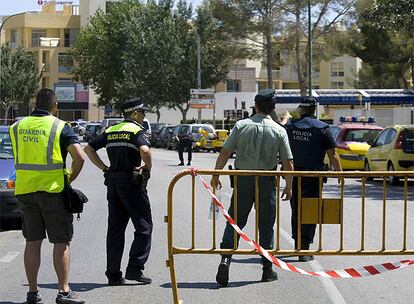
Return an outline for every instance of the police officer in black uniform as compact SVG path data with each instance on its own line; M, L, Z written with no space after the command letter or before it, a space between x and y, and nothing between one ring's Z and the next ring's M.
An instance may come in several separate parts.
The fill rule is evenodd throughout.
M289 139L291 149L293 154L295 171L323 171L325 167L324 160L326 152L327 153L332 167L337 171L341 171L339 160L335 150L336 144L334 140L327 124L319 120L314 116L316 108L316 100L312 97L302 97L299 108L301 116L299 119L290 119L288 114L282 122L286 127ZM290 201L291 203L292 214L291 219L292 237L295 241L295 246L297 249L298 217L298 179L296 176L293 181L293 193ZM305 198L319 198L319 177L303 177L301 183L301 195ZM308 250L314 238L316 226L315 224L301 224L301 249ZM313 256L300 256L298 260L306 262L314 259Z
M178 152L180 161L179 166L184 166L184 151L186 148L188 155L188 161L187 165L189 166L191 165L192 155L192 149L193 139L191 134L191 130L192 126L182 126L179 133L177 134L176 139L178 143Z
M107 187L107 195L109 211L107 239L107 267L106 274L109 285L121 285L125 283L125 279L138 281L145 284L151 284L151 279L144 276L142 271L150 253L152 230L153 226L151 214L150 202L147 194L146 185L151 170L152 162L149 139L142 124L147 110L138 98L134 98L123 103L121 109L125 119L122 123L110 127L101 135L92 140L85 148L85 152L94 164L106 174L105 183ZM130 218L135 228L134 239L129 254L129 261L124 279L120 270L121 263L125 242L125 231ZM109 167L101 160L96 151L105 147L111 164Z

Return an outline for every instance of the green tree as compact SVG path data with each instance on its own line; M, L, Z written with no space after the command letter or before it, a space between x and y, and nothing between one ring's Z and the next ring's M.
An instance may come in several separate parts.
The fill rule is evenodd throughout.
M77 63L74 70L75 77L91 87L98 93L100 106L113 102L117 106L120 101L130 96L139 96L159 115L159 109L163 106L180 109L185 120L189 107L190 89L197 86L197 34L199 34L202 42L202 57L201 63L203 71L202 83L203 87L211 87L225 79L234 54L229 46L215 37L216 27L208 6L203 6L195 19L193 15L192 6L183 1L179 1L175 9L173 0L164 0L157 2L152 0L145 3L137 1L125 1L114 4L106 15L99 11L81 32L72 53Z
M14 105L21 104L28 104L38 88L41 76L33 54L26 52L23 48L12 49L7 43L0 46L0 97L1 106L5 113L5 120L7 124L9 111Z

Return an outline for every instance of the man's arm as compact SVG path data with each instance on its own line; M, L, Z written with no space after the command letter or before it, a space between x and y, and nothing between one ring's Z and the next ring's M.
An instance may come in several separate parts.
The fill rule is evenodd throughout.
M288 176L285 176L286 185L283 191L282 196L282 200L290 200L290 199L292 195L292 185L293 177L290 175L286 175ZM282 160L282 167L283 171L293 171L294 169L294 167L293 160Z
M141 168L148 171L151 171L152 167L152 155L151 150L148 146L144 145L140 146L140 154L141 158L144 163L144 164Z
M342 171L342 170L338 155L335 150L334 148L327 150L327 154L330 161L331 166L332 166L335 171Z
M216 162L215 169L218 170L222 170L231 156L233 152L232 150L228 149L223 147L221 150ZM218 175L213 175L211 181L211 185L214 187L221 188L222 186Z
M109 168L108 167L101 159L97 153L95 149L88 144L84 149L85 152L88 157L96 167L98 167L100 170L105 171Z
M280 122L280 124L284 126L285 125L286 125L290 118L292 118L291 114L290 114L288 110L283 117L282 115L282 118Z
M78 176L81 171L82 168L84 163L84 155L80 144L76 143L74 144L70 144L67 148L68 153L71 155L72 161L71 169L71 173L69 177L69 183L72 183Z

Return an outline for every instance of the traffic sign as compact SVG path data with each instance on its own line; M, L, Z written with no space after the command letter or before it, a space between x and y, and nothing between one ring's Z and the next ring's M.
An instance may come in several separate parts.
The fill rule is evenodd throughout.
M191 95L190 100L190 106L191 108L202 109L212 109L214 108L215 100L214 93L216 92L212 89L191 89L190 92Z

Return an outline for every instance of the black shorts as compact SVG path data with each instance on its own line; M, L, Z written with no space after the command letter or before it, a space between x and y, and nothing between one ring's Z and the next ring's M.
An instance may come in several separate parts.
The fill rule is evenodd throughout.
M23 212L23 221L22 232L27 241L36 241L45 239L47 234L48 238L51 243L68 243L72 240L73 232L73 215L64 208L63 194L57 193L36 192L17 196Z

